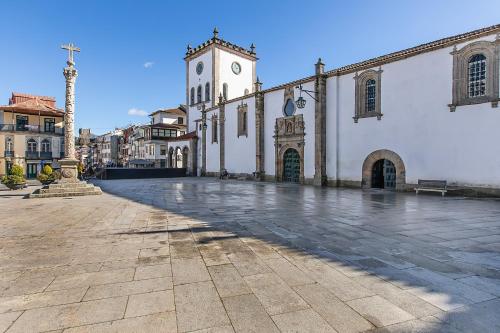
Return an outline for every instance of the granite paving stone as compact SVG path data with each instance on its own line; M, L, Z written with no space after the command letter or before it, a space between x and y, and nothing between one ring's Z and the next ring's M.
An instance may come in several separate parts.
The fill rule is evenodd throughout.
M208 328L230 325L229 319L223 306L220 298L216 291L215 287L211 281L193 283L174 286L175 301L178 325L179 332L188 332Z
M273 319L279 328L281 332L286 333L336 333L337 331L332 328L322 317L311 309L308 309L300 311L290 312L273 316Z
M95 181L105 191L100 197L83 197L72 200L60 198L25 200L21 196L34 188L18 190L19 196L0 190L0 332L180 332L217 333L240 332L386 332L459 333L500 331L500 206L497 200L399 193L383 190L364 190L302 186L292 184L183 177L185 178Z
M174 301L173 292L172 290L166 290L162 291L159 291L141 294L130 295L128 301L127 308L125 313L125 317L135 317L147 315L157 313L172 311L175 309Z
M267 313L262 305L254 295L250 294L251 295L243 295L223 298L224 305L229 317L236 332L251 332L255 333L266 332L272 333L274 332L278 333L279 331L271 318Z

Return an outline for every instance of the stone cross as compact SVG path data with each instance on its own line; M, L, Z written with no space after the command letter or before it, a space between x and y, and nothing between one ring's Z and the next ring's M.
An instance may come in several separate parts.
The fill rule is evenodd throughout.
M66 92L64 126L65 130L64 147L64 159L59 161L61 168L62 182L76 182L78 173L77 170L78 161L75 157L74 121L75 101L75 83L78 73L74 66L73 51L80 52L80 49L73 44L62 45L62 49L66 49L69 53L67 62L68 66L64 68L63 73L66 80Z
M64 49L68 50L68 65L74 64L74 61L73 54L76 50L76 52L80 52L80 48L76 47L73 43L68 43L70 44L62 45L61 48Z

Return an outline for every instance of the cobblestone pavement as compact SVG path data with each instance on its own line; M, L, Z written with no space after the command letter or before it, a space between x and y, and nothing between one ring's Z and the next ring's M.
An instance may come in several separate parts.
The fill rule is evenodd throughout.
M106 193L101 196L75 198L23 199L19 192L0 191L0 332L281 332L500 332L500 201L367 191L275 184L186 178L165 180L121 180L98 182Z

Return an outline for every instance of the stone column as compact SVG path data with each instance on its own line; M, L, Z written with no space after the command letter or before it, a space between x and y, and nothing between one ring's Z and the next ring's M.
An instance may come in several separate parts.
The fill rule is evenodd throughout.
M60 160L59 162L61 166L61 182L78 182L78 169L77 171L78 161L75 157L74 119L75 103L75 83L78 72L74 67L74 63L71 61L67 61L68 66L63 71L66 81L66 92L65 109L64 126L65 134L64 159Z
M219 129L220 140L219 145L220 151L219 155L220 159L220 165L219 176L223 174L223 170L225 169L225 102L221 93L219 96L219 121L220 131Z
M256 179L263 181L265 178L264 155L264 148L265 150L264 141L264 95L262 92L262 84L257 77L257 81L255 83L255 108L256 130Z
M322 63L320 58L315 65L315 72L316 76L315 83L315 99L316 97L315 106L315 173L313 182L315 186L323 186L327 184L326 165L326 81L327 77L324 73L324 64Z

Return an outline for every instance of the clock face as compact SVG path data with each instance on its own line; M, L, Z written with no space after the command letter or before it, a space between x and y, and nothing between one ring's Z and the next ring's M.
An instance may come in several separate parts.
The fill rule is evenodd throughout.
M203 71L203 67L204 69L203 61L202 63L201 61L197 63L196 68L196 72L199 76Z
M239 63L235 62L233 62L231 66L233 73L239 75L241 71L241 67Z

